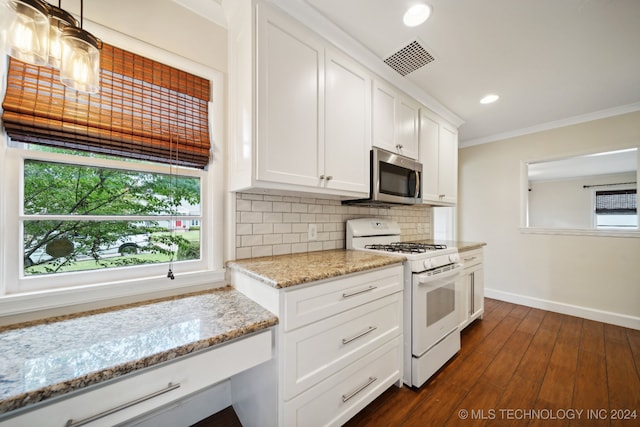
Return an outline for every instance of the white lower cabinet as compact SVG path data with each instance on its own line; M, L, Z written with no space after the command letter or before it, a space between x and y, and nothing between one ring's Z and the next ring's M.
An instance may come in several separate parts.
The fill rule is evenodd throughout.
M475 320L482 317L484 313L484 280L483 257L483 250L482 248L460 253L460 259L464 266L464 270L457 282L457 290L456 294L457 298L456 305L458 309L459 326L461 330Z
M284 426L323 426L340 425L344 423L392 385L397 382L401 373L402 355L402 344L401 337L396 337L340 371L303 393L286 402L284 406Z
M277 426L286 427L331 426L343 424L393 384L400 385L403 368L402 350L403 270L401 264L372 271L280 289L273 288L240 272L232 271L232 282L236 288L271 310L281 318L276 331L275 375L265 371L252 376L253 382L259 376L273 383L255 385L263 390L270 390L278 396L276 411L252 416L254 420L243 420L243 416L239 413L243 425ZM255 409L258 405L247 401L243 406Z
M172 403L226 379L242 371L263 363L272 358L272 329L265 331L171 361L114 379L101 384L93 385L57 398L52 398L50 403L44 402L22 409L18 415L0 422L3 427L64 426L71 427L128 425L128 421Z

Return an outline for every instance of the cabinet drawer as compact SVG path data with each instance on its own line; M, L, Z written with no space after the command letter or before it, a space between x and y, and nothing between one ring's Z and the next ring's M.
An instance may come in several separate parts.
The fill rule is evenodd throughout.
M465 268L471 267L483 263L483 253L482 249L476 249L474 250L466 251L459 254L461 262L462 262Z
M284 377L284 391L285 399L289 399L369 353L381 344L402 333L402 292L379 299L332 317L285 334L283 349Z
M19 415L2 421L3 427L60 426L70 425L109 426L118 424L226 379L239 372L271 359L272 355L272 331L268 330L189 356L185 356L154 368L143 369L140 373L127 374L119 379L92 386L59 398L54 398L50 404L44 402L21 410ZM72 424L68 424L68 420L72 420Z
M361 359L333 375L311 389L284 404L284 426L303 426L305 427L341 425L361 410L389 387L400 380L401 376L402 356L402 344L401 337L397 337L377 349Z
M402 265L369 272L356 274L318 284L301 289L296 289L285 292L284 297L284 312L282 317L285 332L345 311L371 301L399 291L403 289L403 272Z

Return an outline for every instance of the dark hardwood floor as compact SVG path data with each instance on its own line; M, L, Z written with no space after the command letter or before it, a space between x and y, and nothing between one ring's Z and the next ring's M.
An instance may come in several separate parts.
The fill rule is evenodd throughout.
M640 331L489 299L485 299L485 315L483 320L476 321L462 332L462 350L420 389L392 387L347 423L347 427L372 426L421 426L640 426ZM200 423L198 427L223 426L235 427L240 425L236 418L233 424L215 415Z

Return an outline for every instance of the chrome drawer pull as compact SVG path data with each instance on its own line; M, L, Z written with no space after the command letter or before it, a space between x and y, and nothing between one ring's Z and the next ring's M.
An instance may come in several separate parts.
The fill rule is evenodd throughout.
M350 338L342 339L342 344L347 344L353 341L370 333L376 330L378 328L376 327L369 327L368 329Z
M464 258L464 262L468 262L476 259L478 258L475 256L474 256L470 258Z
M365 389L378 379L375 377L369 377L369 378L368 382L360 387L356 390L346 395L342 396L343 403L346 402Z
M180 383L173 384L169 383L167 387L163 389L118 406L92 416L76 421L70 419L66 422L65 427L78 427L84 425L120 411L153 398L181 387Z
M341 297L346 298L364 293L371 291L377 288L377 286L369 286L368 288L350 293L343 293Z

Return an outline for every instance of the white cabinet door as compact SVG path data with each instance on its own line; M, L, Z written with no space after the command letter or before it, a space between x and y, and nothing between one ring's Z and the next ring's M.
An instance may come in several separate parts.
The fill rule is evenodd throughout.
M325 59L325 122L324 143L321 147L322 170L326 187L359 192L367 194L369 190L369 151L371 144L371 81L367 72L345 56L327 48Z
M319 143L323 137L323 130L319 125L322 121L324 96L321 91L324 65L324 48L320 41L298 25L267 8L262 8L259 15L258 34L258 107L257 168L256 175L258 180L272 181L280 183L314 186L319 185L321 175L318 149Z
M474 250L460 253L461 260L464 265L464 269L462 274L456 283L456 309L458 310L459 326L462 329L475 320L482 317L484 313L484 283L483 252L481 248Z
M372 145L393 152L397 152L395 137L396 105L396 92L390 87L374 79L373 86L372 113L373 121L373 125Z
M457 201L458 146L457 131L434 114L423 109L420 113L419 159L423 166L423 200L425 204L445 206L454 206Z
M404 97L398 97L396 116L396 147L399 153L403 155L414 159L418 159L419 131L419 106L414 102Z
M458 323L460 330L461 330L469 324L469 291L470 275L463 271L463 272L456 281L456 299L455 297L456 310L458 313Z
M448 204L454 204L457 202L458 164L458 139L457 132L449 128L445 125L440 125L439 158L439 191L441 201Z
M373 128L372 145L380 148L412 158L417 160L419 152L419 106L413 101L401 95L393 88L375 80L373 84L373 97L372 106Z
M423 191L422 193L424 203L439 201L439 139L440 127L438 122L423 112L421 112L420 121L420 161L423 167L422 184Z
M470 300L471 306L469 310L471 321L483 316L484 310L484 272L483 265L481 264L476 266L472 272L471 281Z

